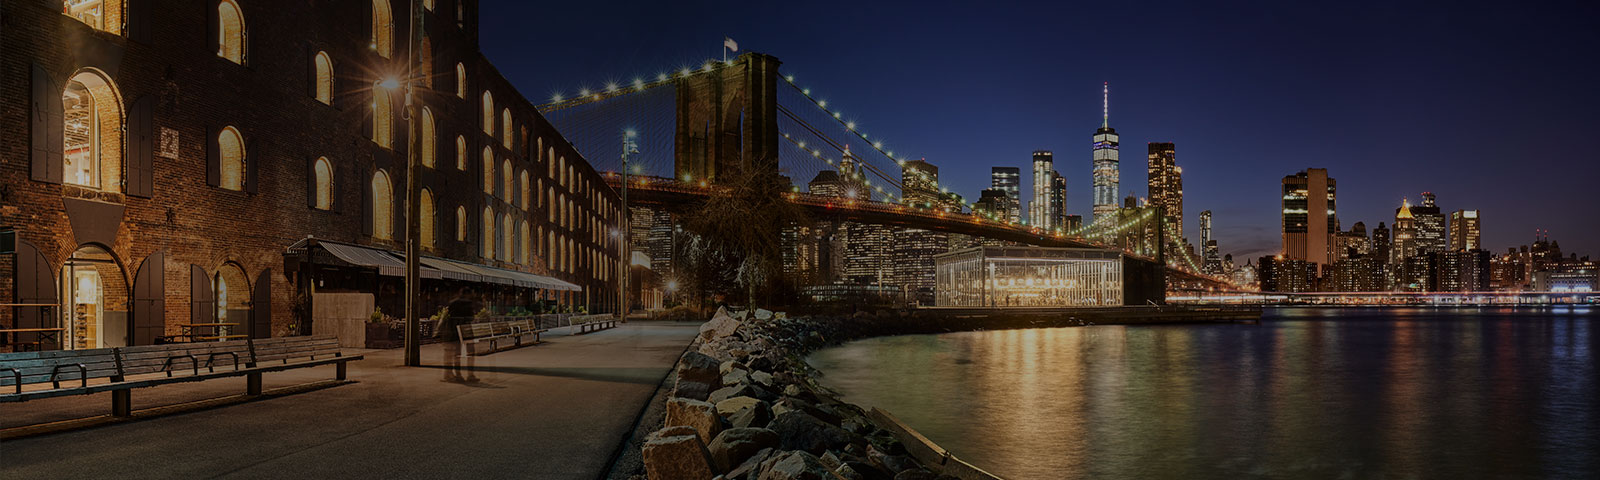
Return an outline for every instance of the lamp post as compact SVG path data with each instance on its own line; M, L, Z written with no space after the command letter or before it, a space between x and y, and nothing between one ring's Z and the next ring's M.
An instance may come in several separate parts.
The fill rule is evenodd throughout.
M632 154L638 153L636 137L637 133L630 129L623 132L623 146L621 155L622 169L621 211L618 243L620 272L619 277L619 319L625 322L630 309L628 294L629 286L629 275L631 271L627 231L631 230L630 216L631 212L628 206L629 174L629 159Z
M423 0L410 0L409 48L403 81L407 127L407 175L405 251L406 255L405 278L405 298L404 365L413 367L420 366L420 323L419 319L420 283L419 273L420 235L420 200L421 190L420 179L421 169L419 153L420 147L419 109L414 93L416 66L418 62L422 36Z

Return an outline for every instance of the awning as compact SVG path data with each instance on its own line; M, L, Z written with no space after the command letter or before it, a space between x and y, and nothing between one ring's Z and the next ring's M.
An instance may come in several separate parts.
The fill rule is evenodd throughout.
M476 272L463 267L454 262L438 258L425 256L421 258L421 263L428 267L436 269L442 273L442 278L450 280L456 280L474 282L485 282L483 276Z
M579 291L583 289L577 285L554 278L530 273L470 263L440 259L440 261L448 263L452 266L474 272L481 276L483 281L487 283L494 283L541 289L567 291Z
M420 256L419 275L423 278L444 279L563 291L581 291L582 287L556 278L524 272L436 257ZM377 269L380 275L393 276L404 276L405 264L402 253L352 244L307 238L296 242L286 250L291 254L303 253L308 246L320 247L338 259L352 265Z
M301 252L309 245L320 247L341 261L357 266L377 269L379 275L404 277L405 273L405 262L396 253L381 249L351 244L322 240L304 239L289 247L289 252ZM442 278L442 272L438 269L419 264L419 277L424 278Z

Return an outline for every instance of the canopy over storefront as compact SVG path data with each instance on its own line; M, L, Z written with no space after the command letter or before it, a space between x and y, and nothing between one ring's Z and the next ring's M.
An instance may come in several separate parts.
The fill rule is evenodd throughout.
M478 283L486 283L560 291L581 291L582 287L556 278L473 263L428 256L420 256L419 275L424 278L454 280ZM405 276L405 262L403 253L365 246L306 237L289 246L285 254L302 256L309 249L321 249L342 263L357 267L374 268L382 276Z

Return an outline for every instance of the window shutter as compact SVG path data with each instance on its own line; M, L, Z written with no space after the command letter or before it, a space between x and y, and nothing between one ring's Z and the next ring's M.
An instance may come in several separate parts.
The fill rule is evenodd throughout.
M390 238L404 241L404 235L409 230L406 226L408 221L407 216L406 196L408 192L405 183L400 175L391 175L392 216ZM395 169L397 173L405 170Z
M376 91L369 88L365 95L369 101L359 106L362 112L363 121L362 134L370 141L376 140L375 129L375 118L376 112L375 108L376 96Z
M207 18L206 31L206 38L205 43L209 55L214 55L221 50L220 37L219 1L214 0L201 3L207 7L206 18Z
M252 289L250 316L250 324L248 328L249 338L271 338L272 302L272 290L271 286L272 270L268 268L259 274Z
M305 66L307 95L315 100L317 95L318 80L316 67L317 49L311 45L307 45L304 52L306 61Z
M150 0L126 0L124 14L127 27L126 31L129 38L134 41L147 44L151 43L151 28L152 8Z
M263 170L265 155L255 149L261 144L252 139L245 141L245 155L243 168L245 175L244 189L248 194L253 194L257 193L260 171Z
M155 145L153 119L153 100L151 96L143 96L132 103L127 120L128 144L129 150L126 155L127 173L127 193L134 197L150 198L153 194L153 160Z
M207 168L206 179L208 185L214 187L220 186L220 168L221 154L219 140L220 129L215 127L208 127L206 131L208 136L206 140L206 164Z
M374 0L351 2L353 4L358 6L360 12L357 17L361 22L361 32L366 33L361 39L361 51L376 52L370 48L371 41L375 34L373 28Z
M396 88L389 96L391 107L391 127L393 131L391 149L397 151L407 151L409 133L412 123L420 119L414 119L402 122L401 119L407 117L408 113L405 109L405 88Z
M317 158L310 158L306 164L306 184L307 206L311 208L316 208L317 204L317 196L318 192L316 178L316 170ZM332 182L330 177L330 187Z
M63 159L62 155L64 122L62 96L63 90L42 66L34 63L32 75L31 158L31 179L58 184L62 182L63 174Z
M150 345L155 343L155 338L165 333L165 314L164 295L166 288L164 282L164 252L158 251L147 256L137 271L134 282L133 329L130 345Z
M50 263L35 246L26 241L17 240L14 253L15 295L18 304L59 304L57 294L57 284ZM42 328L53 324L47 319L52 310L40 307L17 307L14 328ZM37 339L38 333L17 333L14 341L32 341ZM56 346L42 345L40 350L57 348Z
M373 236L374 210L371 183L372 173L369 174L360 179L359 187L362 193L362 204L361 208L362 214L361 220L363 236Z
M190 323L213 323L217 320L214 293L210 276L205 269L197 265L191 264L190 273L191 278L190 285Z

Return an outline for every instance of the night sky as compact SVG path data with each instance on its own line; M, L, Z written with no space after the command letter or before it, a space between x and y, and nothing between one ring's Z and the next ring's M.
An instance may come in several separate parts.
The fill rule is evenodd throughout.
M539 2L483 0L481 40L486 56L532 100L566 92L718 58L725 34L745 49L778 56L786 74L848 113L897 151L938 164L942 181L972 200L986 187L991 165L1028 167L1031 150L1050 149L1069 184L1069 212L1089 216L1091 136L1100 121L1100 83L1111 84L1111 124L1122 136L1122 196L1145 193L1145 143L1173 141L1184 173L1186 233L1198 243L1198 212L1212 209L1220 248L1238 260L1279 252L1280 179L1308 167L1326 167L1339 183L1339 216L1345 229L1357 221L1390 223L1402 196L1418 202L1421 191L1433 191L1443 210L1482 209L1485 247L1497 252L1531 241L1534 228L1548 229L1569 253L1600 254L1600 119L1600 2L1397 5L1390 2L1341 2L1337 7L1295 2L1232 3L1225 8L1180 1L1016 4L998 7L970 2Z

